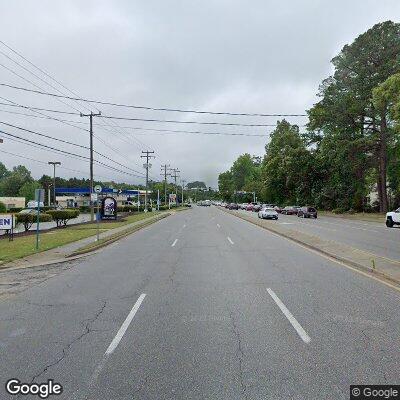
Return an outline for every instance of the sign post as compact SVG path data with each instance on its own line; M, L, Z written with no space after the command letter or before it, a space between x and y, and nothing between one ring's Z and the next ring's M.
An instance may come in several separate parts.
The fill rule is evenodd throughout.
M100 185L96 185L94 188L94 192L92 195L93 198L91 200L92 202L96 201L97 205L96 219L97 231L96 241L99 241L99 221L100 217L99 212L99 208L98 193L99 195L102 191L102 187Z
M39 250L39 234L40 226L39 228L40 222L40 204L44 202L44 189L35 189L35 200L37 204L37 218L36 237L36 250Z

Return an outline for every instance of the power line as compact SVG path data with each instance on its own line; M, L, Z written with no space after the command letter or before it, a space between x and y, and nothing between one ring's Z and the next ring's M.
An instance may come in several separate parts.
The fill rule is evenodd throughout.
M88 146L81 145L76 143L53 137L54 136L44 134L42 133L21 127L1 121L0 120L0 124L30 133L56 141L71 145L77 147L82 148L87 150L90 149ZM139 174L142 174L144 177L144 174L125 165L118 162L103 154L99 152L94 150L94 154L95 153L100 156L105 158L122 167L130 170Z
M18 86L2 83L0 83L1 86L3 86L19 90L26 91L38 94L67 99L72 100L79 100L94 104L106 105L127 108L139 109L143 110L156 111L172 112L197 114L220 115L238 116L255 117L300 117L307 116L307 114L296 114L274 113L269 114L261 113L228 112L207 111L201 110L192 110L175 108L157 107L143 106L110 102L107 101L95 100L69 96L58 95L54 93L44 91L34 90Z
M10 152L2 150L2 154L6 154L21 158L25 159L23 160L28 160L36 162L47 166L49 164L48 163L41 160L36 159L23 155L17 154ZM86 173L86 172L69 168L68 167L60 166L58 167L69 171L83 174L85 177ZM112 178L103 176L98 174L95 176L103 178L107 180L112 180Z
M233 136L262 137L268 136L268 134L251 134L241 133L219 132L193 131L183 130L176 130L162 129L148 128L128 126L121 127L121 128L152 132L159 132L160 135L167 133L177 134L182 133L192 134L213 135ZM0 112L2 112L36 118L55 120L59 122L72 122L78 124L84 124L86 123L81 121L65 120L55 119L49 116L39 116L31 114L24 113L6 110L0 109ZM82 129L80 130L88 131L87 129L76 127ZM97 126L104 126L101 124L97 124ZM149 135L147 134L139 134L140 135ZM98 136L97 140L101 140ZM107 146L111 147L108 143Z
M214 122L192 121L169 120L153 119L136 118L122 117L103 115L102 114L101 118L109 119L124 120L130 121L153 122L165 123L186 124L212 125L227 126L253 127L275 127L277 124L250 124L232 123Z
M72 90L68 88L56 79L51 75L39 67L29 60L20 53L12 48L3 41L0 41L1 44L11 51L37 70L75 96L75 98L66 95L66 93L62 91L45 80L33 72L5 53L0 51L5 57L41 81L55 90L66 98L70 97L70 100L74 101L79 107L83 107L82 106L79 102L85 103L86 101ZM31 81L23 77L7 67L2 64L0 64L2 66L9 71L35 87L43 90L43 88L37 85ZM123 131L115 121L111 121L111 123L104 124L112 129L113 129L112 125L118 129L119 133L123 134ZM67 103L59 99L63 96L56 95L57 100L70 107L76 111L80 111L79 110ZM143 146L147 147L143 142L136 138L132 138L137 142L139 149ZM83 106L85 108L91 112L91 110L84 103ZM109 129L101 128L107 131ZM99 112L101 110L96 110Z
M8 136L19 139L25 142L27 142L38 146L56 151L60 153L74 156L81 159L90 160L90 158L79 154L55 148L51 146L46 145L42 143L37 142L12 134L9 133L2 130L0 130L0 134L1 133ZM96 163L114 171L141 178L143 176L139 176L116 168L97 160L94 160Z

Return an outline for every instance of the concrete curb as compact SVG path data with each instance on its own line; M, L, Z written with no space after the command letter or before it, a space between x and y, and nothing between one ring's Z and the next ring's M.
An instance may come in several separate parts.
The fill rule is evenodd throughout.
M135 229L130 230L129 228L125 230L120 232L120 235L114 236L108 240L103 242L98 245L84 251L78 251L68 254L61 258L39 263L33 263L28 265L10 266L11 267L4 266L8 264L7 263L0 266L0 271L10 271L14 270L32 268L49 266L68 262L83 258L98 253L101 248L105 247L110 244L143 228L169 216L173 214L171 213L167 212L160 215L149 220L144 220L144 223L138 225L134 227Z
M102 242L91 247L86 249L79 250L79 249L65 256L67 260L66 261L73 259L77 257L81 257L84 255L88 255L96 252L100 249L106 246L115 242L120 239L129 235L141 229L169 216L172 214L167 213L159 216L153 219L145 221L144 223L138 225L120 232Z
M272 226L268 226L255 219L251 218L247 218L237 213L220 208L220 210L267 230L274 234L285 238L322 255L361 271L368 274L370 276L388 283L393 284L398 288L400 288L400 280L385 273L381 271L375 270L355 261L348 258L339 256L333 252L328 251L318 246L315 246L300 239L294 237L289 234L273 228Z

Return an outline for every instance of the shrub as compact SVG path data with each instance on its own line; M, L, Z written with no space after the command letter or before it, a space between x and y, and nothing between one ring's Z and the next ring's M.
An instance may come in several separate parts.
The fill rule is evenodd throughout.
M0 213L5 213L7 210L6 205L4 203L0 202Z
M346 210L344 208L340 207L334 209L333 208L332 213L337 214L341 214L345 213Z
M28 213L24 214L16 214L16 222L24 225L24 230L27 231L32 227L33 223L36 223L37 219L37 214L35 213ZM52 217L50 214L44 213L40 213L39 216L39 222L48 222L52 221Z
M90 206L80 206L79 209L82 213L89 213L90 211Z
M10 207L8 211L12 213L16 213L20 212L23 208L17 207Z
M57 227L64 226L66 226L69 220L78 217L78 216L81 212L77 209L66 209L62 210L49 210L47 213L52 216L53 219L56 223Z
M137 206L127 205L117 206L117 212L130 212L137 211Z

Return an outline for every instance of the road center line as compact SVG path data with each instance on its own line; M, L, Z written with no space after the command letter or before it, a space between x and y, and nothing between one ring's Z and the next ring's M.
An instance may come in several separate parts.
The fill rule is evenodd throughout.
M220 224L217 223L216 227L217 226L219 228L220 228Z
M274 292L271 288L267 288L267 290L270 295L275 302L294 328L302 340L306 343L310 343L311 339L309 336L296 319L290 312L287 308L279 298Z
M147 294L141 294L128 315L114 338L105 353L105 355L109 355L113 353L116 348L121 340L130 324L139 308L144 299L146 295Z
M171 246L172 247L174 247L176 244L178 240L179 239L175 239Z
M227 239L233 246L234 243L230 237L228 235Z

